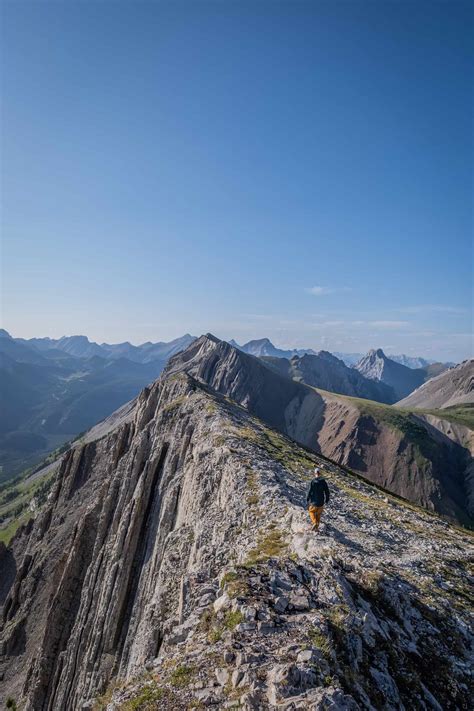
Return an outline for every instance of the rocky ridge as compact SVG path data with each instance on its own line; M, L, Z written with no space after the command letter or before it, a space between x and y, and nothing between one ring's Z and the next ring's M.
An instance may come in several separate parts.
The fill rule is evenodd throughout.
M362 474L369 479L414 502L468 525L472 525L474 513L470 502L474 500L473 481L469 474L472 461L471 451L458 440L435 432L432 425L419 417L367 400L344 397L310 387L304 383L293 381L274 368L267 368L264 361L245 354L209 334L198 339L185 350L169 361L164 374L185 372L246 407L249 411L298 442ZM471 432L466 427L466 437Z
M128 711L139 708L186 709L209 706L217 708L280 709L469 708L469 655L471 650L469 588L469 560L472 555L471 537L431 515L412 507L300 447L194 377L174 369L141 394L132 408L122 411L102 437L77 446L64 456L48 504L32 523L20 530L9 549L0 548L4 623L1 636L2 694L15 698L27 711L89 708ZM332 494L320 535L311 532L304 507L309 468L317 463L325 467Z

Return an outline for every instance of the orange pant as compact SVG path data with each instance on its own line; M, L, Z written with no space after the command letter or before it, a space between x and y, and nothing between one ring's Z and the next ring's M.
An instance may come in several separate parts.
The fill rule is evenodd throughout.
M324 507L325 506L316 506L310 503L309 508L309 514L312 522L318 529L320 522L321 517Z

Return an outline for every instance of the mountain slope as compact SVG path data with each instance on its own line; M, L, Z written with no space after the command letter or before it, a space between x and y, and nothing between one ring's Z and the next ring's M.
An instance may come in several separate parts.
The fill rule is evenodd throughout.
M474 403L474 360L467 360L455 367L450 369L431 379L398 403L399 407L420 408L442 408L467 403Z
M98 693L97 707L112 710L139 708L184 709L201 704L225 708L230 701L248 709L468 708L470 621L465 599L469 585L465 567L472 546L468 537L426 513L411 508L302 449L252 417L249 412L206 388L192 377L174 371L143 392L125 418L103 438L74 448L65 456L47 504L34 521L18 532L10 549L1 548L3 616L0 678L3 697L13 696L25 711L90 708ZM317 537L310 531L304 506L308 468L318 463L326 467L333 500L324 515L325 533Z
M277 372L299 382L318 388L332 392L357 397L365 398L386 403L391 403L395 401L395 396L393 390L383 383L370 380L362 375L355 369L347 367L343 361L326 351L321 351L316 355L306 354L302 356L293 356L290 360L282 358L273 358L263 357L263 362Z
M471 428L453 423L439 416L431 419L425 416L369 401L320 392L325 402L324 426L319 433L318 440L321 450L325 455L365 476L369 479L393 492L430 510L435 510L453 520L472 527L474 523L474 480L472 476L474 447L474 434Z
M49 451L88 428L111 413L118 407L137 395L144 386L154 380L162 370L163 363L158 362L146 364L134 363L125 359L105 360L101 358L81 359L68 355L66 359L42 359L42 363L18 362L0 353L0 394L2 405L0 416L0 481L8 478L35 463Z
M168 374L185 372L246 407L249 411L302 444L354 469L375 483L383 485L414 502L468 525L473 525L474 505L474 483L469 475L472 458L470 450L446 436L440 439L427 422L409 413L393 412L392 407L369 401L348 398L321 391L291 380L268 368L261 359L250 356L209 335L196 340L190 347L170 360L164 372Z
M367 378L384 383L392 388L395 394L397 400L404 398L426 381L446 368L443 364L433 364L426 366L426 368L415 369L407 367L388 358L380 348L376 350L372 350L365 356L354 366L356 370Z
M0 329L0 356L4 356L12 359L18 362L40 365L46 364L46 362L43 356L34 349L23 343L19 342L12 338L10 334L3 329Z

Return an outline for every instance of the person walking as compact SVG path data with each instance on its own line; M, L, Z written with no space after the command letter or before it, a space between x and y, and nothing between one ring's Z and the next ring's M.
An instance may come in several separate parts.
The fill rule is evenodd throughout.
M314 477L310 484L307 496L308 509L310 518L313 525L312 527L314 531L318 530L322 513L324 508L324 505L329 502L330 495L328 485L322 474L320 467L314 467Z

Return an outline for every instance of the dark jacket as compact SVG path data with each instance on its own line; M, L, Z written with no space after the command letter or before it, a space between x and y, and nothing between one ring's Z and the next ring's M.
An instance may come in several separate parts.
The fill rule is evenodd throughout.
M319 477L312 480L310 486L307 496L307 503L312 504L316 506L322 506L329 501L330 495L328 486L326 481L323 477Z

